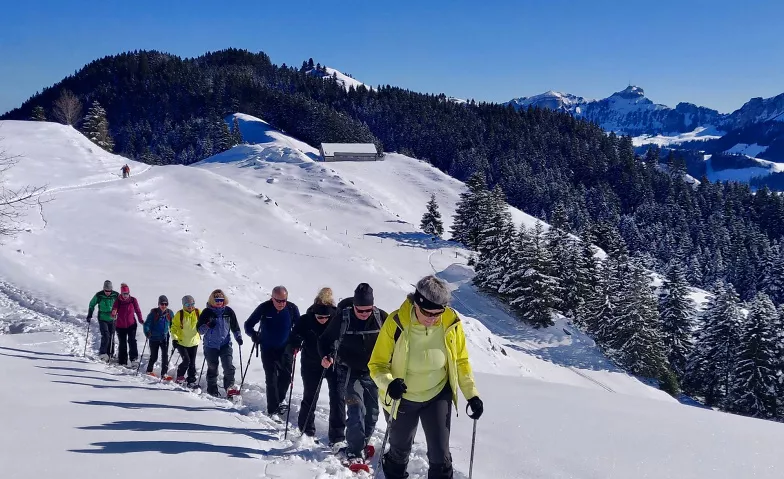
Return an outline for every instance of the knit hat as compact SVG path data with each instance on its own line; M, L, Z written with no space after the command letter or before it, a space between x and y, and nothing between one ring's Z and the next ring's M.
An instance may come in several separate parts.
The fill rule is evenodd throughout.
M113 286L111 281L109 280L105 280L103 286L103 290L108 291L113 290Z
M373 306L374 302L373 289L369 284L365 283L360 283L357 287L354 292L353 302L354 306Z
M190 304L194 305L195 304L195 300L191 295L187 295L182 298L182 302L183 306Z
M319 316L332 315L335 309L332 305L318 304L314 304L312 310L314 314Z
M124 293L130 293L130 291L128 285L124 283L122 283L121 286L121 291L120 289L121 294Z
M165 295L161 295L158 300L158 304L166 303L168 306L168 299Z

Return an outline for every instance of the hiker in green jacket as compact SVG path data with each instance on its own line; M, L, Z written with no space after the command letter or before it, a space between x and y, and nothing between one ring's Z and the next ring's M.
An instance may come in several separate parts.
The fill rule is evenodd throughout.
M111 315L113 306L115 301L118 297L118 293L113 290L113 286L111 281L107 280L104 283L103 290L96 293L90 301L86 319L88 323L91 321L95 307L98 306L98 320L101 336L101 341L99 351L99 359L106 361L114 354L114 339L115 325L114 320Z

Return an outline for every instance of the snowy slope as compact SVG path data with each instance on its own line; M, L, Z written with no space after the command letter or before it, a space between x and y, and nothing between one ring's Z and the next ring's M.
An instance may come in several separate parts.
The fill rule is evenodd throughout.
M693 141L706 141L720 138L722 133L712 126L701 126L692 131L673 135L643 135L635 137L632 140L635 147L652 144L660 147L681 145L686 142Z
M309 74L322 76L325 78L335 78L337 82L341 84L348 90L352 87L355 89L362 85L369 89L373 88L345 74L338 70L329 67L325 67L327 74L325 77L322 73L318 73L315 69L308 72Z
M448 224L463 185L421 161L391 153L381 162L325 164L314 160L315 150L251 117L238 114L245 139L253 141L193 166L152 167L131 163L132 177L124 181L117 174L125 160L97 149L74 129L52 123L2 122L5 150L24 156L11 179L14 184L52 184L54 200L46 205L45 220L34 210L25 218L28 231L0 246L0 331L26 333L0 337L0 346L24 351L0 350L0 368L29 379L31 395L45 390L51 397L46 433L58 439L45 445L57 449L64 479L76 478L76 466L110 467L115 477L135 477L194 460L208 470L223 471L212 459L232 459L226 469L231 477L264 473L265 477L344 477L322 447L278 439L276 427L264 417L263 372L254 360L244 390L245 407L234 412L225 402L203 400L126 374L115 368L57 354L80 354L84 345L84 312L88 300L106 278L127 282L145 310L153 306L159 294L167 294L174 305L183 294L193 294L201 305L212 288L224 287L241 320L279 283L289 286L291 300L305 308L321 286L332 286L338 296L347 297L359 281L372 283L379 307L393 311L420 276L434 272L449 282L455 293L454 305L464 319L472 360L489 416L480 422L475 477L631 477L643 464L653 477L736 477L736 466L751 462L744 436L756 435L762 452L781 439L779 426L686 407L611 366L589 339L563 322L539 332L521 325L492 300L478 294L471 284L464 250L425 237L416 227L432 191ZM466 477L471 424L462 413L454 420L453 451L460 478ZM646 461L634 445L650 441L670 454L670 461ZM20 443L1 433L0 460L27 454ZM424 445L417 444L411 466L412 478L424 478ZM770 455L757 460L757 477L769 477L776 464ZM28 470L13 469L18 478L33 469L37 478L51 471L50 464L28 463ZM701 457L715 456L717 475L707 476ZM511 441L539 455L502 453ZM109 461L116 456L142 460L133 468ZM317 410L319 432L324 432L326 397ZM95 356L95 330L90 334L88 359ZM515 221L533 224L533 219L515 210ZM11 404L10 390L0 391L0 402ZM233 428L257 427L245 438ZM14 425L22 424L33 413L25 410ZM51 377L49 372L80 376L74 379ZM572 433L580 423L591 427L583 434ZM683 434L666 436L676 422ZM542 451L539 445L556 441L559 446ZM242 454L255 458L253 450L266 461L247 461ZM298 378L294 390L295 405L301 392ZM45 369L52 366L74 368L78 371ZM52 383L61 379L88 385ZM94 436L110 430L113 438ZM734 457L724 451L738 449Z

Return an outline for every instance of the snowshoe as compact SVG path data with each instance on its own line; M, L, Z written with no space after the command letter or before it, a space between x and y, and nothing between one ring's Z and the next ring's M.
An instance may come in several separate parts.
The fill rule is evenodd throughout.
M175 384L181 386L185 385L185 377L183 376L178 376L175 380Z
M369 473L370 471L369 466L364 459L360 456L350 452L347 452L342 460L341 458L341 464L346 467L350 470L355 473L362 471Z
M345 441L338 441L340 442L333 443L329 443L328 445L330 449L331 449L333 454L338 455L344 453L347 447L347 442Z
M218 398L221 398L222 396L217 387L218 386L213 386L215 387L208 387L207 392L208 395Z
M226 389L227 395L227 399L228 399L236 403L241 402L242 398L238 387L234 385L232 385L227 388Z
M104 362L108 362L109 360L109 355L107 354L102 354L100 355L99 356L99 360L103 361Z
M147 372L146 375L148 375L148 376L157 378L157 375L153 372Z
M162 379L163 381L170 382L173 380L173 377L169 375L165 375L167 376L163 376Z
M374 457L375 453L375 448L373 445L367 444L363 452L366 461L367 461Z

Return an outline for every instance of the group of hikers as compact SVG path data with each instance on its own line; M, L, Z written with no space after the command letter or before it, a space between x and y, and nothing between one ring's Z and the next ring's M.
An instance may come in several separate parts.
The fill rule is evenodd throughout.
M388 427L389 451L382 455L381 465L387 479L407 479L407 464L420 421L426 437L430 479L454 477L449 443L452 405L458 406L458 387L466 399L470 417L476 420L483 414L483 404L476 389L460 318L449 305L451 294L446 283L434 276L423 277L397 310L389 314L375 306L373 290L366 282L358 285L353 295L336 304L331 289L323 287L302 316L297 306L288 300L288 291L283 285L273 288L270 300L261 303L244 323L244 330L260 353L265 376L268 414L277 416L289 410L284 398L293 378L292 367L300 350L303 394L297 422L300 432L308 436L315 436L314 411L323 379L328 383L330 408L328 431L329 446L349 464L361 464L375 452L369 443L378 419L380 397ZM141 324L151 347L147 371L151 375L160 351L162 378L168 373L168 339L183 358L176 372L176 383L197 387L195 360L198 346L203 338L208 394L221 397L217 382L219 361L223 369L223 385L228 394L237 393L231 335L241 348L243 341L240 325L225 293L218 288L210 294L205 310L197 310L193 296L182 297L182 310L172 313L166 295L159 296L158 305L143 319L137 300L131 296L128 284L122 283L119 295L108 280L90 302L87 318L89 323L97 306L101 337L99 357L107 362L113 354L115 332L119 339L118 364L138 366L137 323Z

